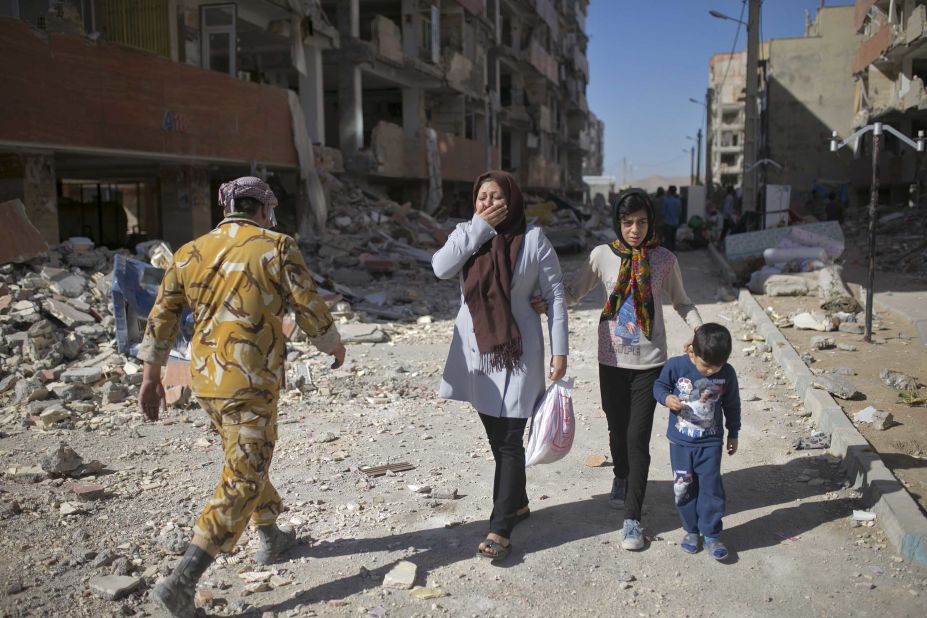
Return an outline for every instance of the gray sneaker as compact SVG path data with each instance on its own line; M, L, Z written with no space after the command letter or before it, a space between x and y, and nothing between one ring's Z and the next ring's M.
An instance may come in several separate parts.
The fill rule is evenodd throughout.
M609 507L616 509L622 509L624 508L627 485L627 480L616 477L613 480L612 487L609 498Z
M640 522L638 520L624 519L623 536L621 547L626 550L638 551L644 548L645 541Z

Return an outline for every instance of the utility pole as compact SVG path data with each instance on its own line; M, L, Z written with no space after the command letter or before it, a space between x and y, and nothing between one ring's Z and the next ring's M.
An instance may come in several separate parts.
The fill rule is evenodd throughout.
M700 186L701 182L700 180L701 176L701 165L702 143L702 130L698 128L697 137L697 153L695 175L695 184Z
M749 0L749 10L747 28L748 42L747 40L745 123L744 151L743 162L743 208L744 212L757 210L756 190L757 186L753 165L756 159L756 148L758 124L757 116L758 70L759 30L760 0Z
M695 163L695 146L691 146L690 167L690 186L694 186L697 182Z
M713 98L714 92L712 88L708 88L706 92L706 139L705 170L706 200L710 200L712 196L713 184L713 106Z

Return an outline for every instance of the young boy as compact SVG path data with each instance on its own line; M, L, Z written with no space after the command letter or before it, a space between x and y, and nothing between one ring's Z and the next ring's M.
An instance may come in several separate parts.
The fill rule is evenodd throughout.
M719 539L725 507L725 495L720 472L724 431L722 427L722 413L728 433L726 444L727 454L732 455L737 451L741 412L737 377L733 368L727 363L732 347L731 335L724 326L714 323L705 323L697 329L687 354L669 359L654 386L654 399L671 410L667 434L670 444L670 456L675 477L674 484L675 501L681 517L685 535L679 546L688 553L696 553L699 548L700 535L704 536L704 547L712 558L723 561L728 555L728 550Z

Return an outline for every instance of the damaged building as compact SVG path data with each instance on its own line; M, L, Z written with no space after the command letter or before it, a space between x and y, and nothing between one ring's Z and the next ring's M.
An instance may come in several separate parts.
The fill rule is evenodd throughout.
M927 93L923 84L927 76L927 3L922 0L856 0L853 28L862 36L852 68L856 83L855 99L852 114L853 130L875 122L884 122L908 136L916 136L919 131L927 130ZM883 191L892 203L904 203L921 199L925 171L920 157L893 136L886 135L880 165L880 182ZM857 191L865 192L871 179L870 158L867 154L868 142L864 139L852 164L850 176Z
M231 3L190 0L11 0L0 4L0 67L8 87L0 105L0 201L21 198L29 217L49 243L80 235L112 248L160 237L175 246L209 230L221 218L214 197L221 181L250 173L266 178L281 199L281 222L288 231L308 232L325 224L326 190L319 176L334 174L360 178L377 191L431 213L460 214L467 208L472 180L485 169L499 167L515 173L526 193L583 201L583 168L601 157L601 124L590 114L585 94L589 76L585 24L588 0L249 0Z

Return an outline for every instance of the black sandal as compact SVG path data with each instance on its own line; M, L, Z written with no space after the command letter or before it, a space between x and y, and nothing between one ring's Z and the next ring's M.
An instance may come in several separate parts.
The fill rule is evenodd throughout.
M504 560L511 553L512 547L511 542L508 546L504 546L488 538L483 541L484 548L477 548L477 554L480 558L489 559L494 563ZM486 552L485 550L491 550L492 554Z

